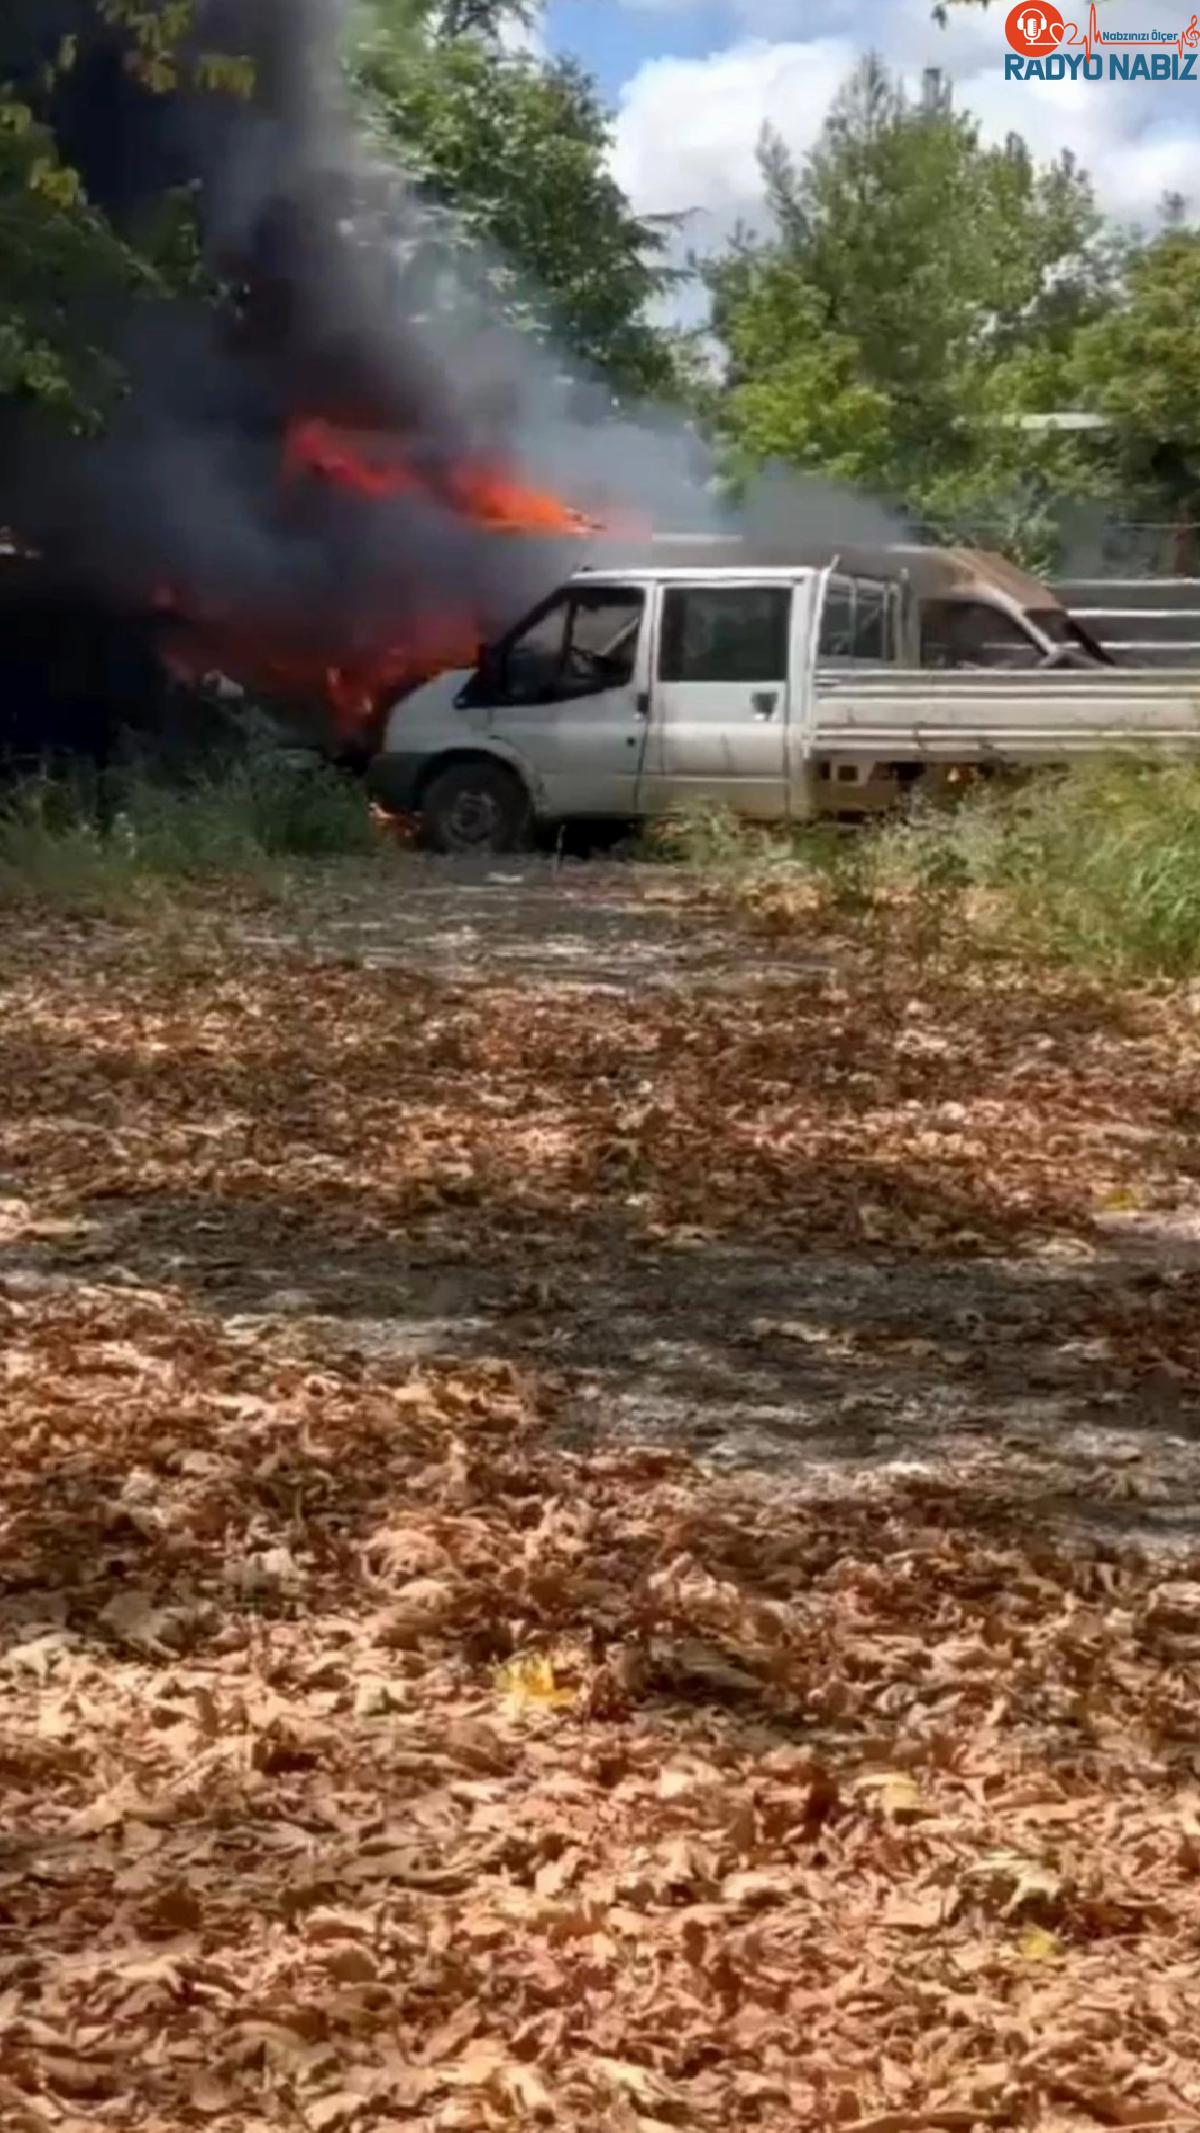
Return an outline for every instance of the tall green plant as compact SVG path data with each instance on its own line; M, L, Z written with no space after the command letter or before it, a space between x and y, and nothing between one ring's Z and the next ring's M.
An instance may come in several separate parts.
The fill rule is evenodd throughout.
M1074 439L1032 439L1011 418L1057 395L1079 327L1102 312L1117 264L1086 177L1067 156L1040 168L1015 136L1000 150L984 145L974 120L938 99L915 103L875 57L866 57L838 97L814 149L797 163L775 136L765 136L759 157L774 230L767 241L739 238L708 270L715 330L727 353L726 390L718 412L736 468L771 458L863 484L916 510L936 533L998 538L1015 551L1042 560L1058 498L1100 489L1102 477Z
M548 339L619 389L636 394L670 394L679 387L679 350L672 337L652 321L651 309L673 283L664 222L636 215L610 172L611 122L593 83L578 64L507 50L500 34L506 21L526 19L530 10L493 5L434 10L415 0L376 0L369 27L349 56L352 78L377 141L399 159L429 199L453 209L458 230L483 246L492 308L536 337Z

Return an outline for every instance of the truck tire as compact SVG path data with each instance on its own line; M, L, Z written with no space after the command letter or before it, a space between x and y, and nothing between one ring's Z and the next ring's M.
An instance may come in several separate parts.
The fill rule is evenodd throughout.
M420 801L420 838L425 847L442 854L507 854L526 849L532 840L533 813L529 795L519 777L497 762L480 758L454 762L432 778Z

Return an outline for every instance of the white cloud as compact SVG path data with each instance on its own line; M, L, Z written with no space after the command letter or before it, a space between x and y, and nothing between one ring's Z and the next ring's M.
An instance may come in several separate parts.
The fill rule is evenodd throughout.
M526 54L539 59L545 58L547 51L547 43L543 22L536 15L528 23L509 17L502 18L499 28L499 40L502 49L514 55Z
M779 43L755 38L699 60L664 58L645 63L623 89L618 116L614 165L617 178L638 207L667 214L690 211L723 226L757 203L761 189L755 150L764 124L770 122L797 151L808 146L818 134L830 101L854 61L854 50L840 39Z
M1080 82L1018 84L1004 81L1003 10L957 12L944 32L931 23L929 0L894 0L870 14L868 35L861 0L823 0L815 7L796 0L730 0L731 23L742 25L743 35L703 59L660 58L644 63L623 88L618 111L614 168L639 210L696 213L688 238L698 249L719 241L739 218L760 219L761 194L754 150L764 122L769 122L795 152L803 152L817 136L835 90L869 44L916 87L922 68L937 65L953 80L956 106L977 116L985 139L999 141L1016 129L1040 159L1070 147L1092 174L1102 205L1122 221L1150 221L1166 188L1183 192L1200 212L1200 132L1195 121L1197 90L1184 84ZM627 4L673 6L680 0L627 0ZM802 16L808 36L794 34Z

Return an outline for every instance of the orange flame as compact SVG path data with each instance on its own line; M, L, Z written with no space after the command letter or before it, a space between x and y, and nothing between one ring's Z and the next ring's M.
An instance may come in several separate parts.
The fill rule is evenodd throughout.
M490 530L579 535L602 531L598 524L550 494L526 486L496 467L467 465L447 470L439 476L423 475L412 464L396 440L342 429L317 416L295 421L288 431L284 459L285 474L292 478L304 473L319 474L369 499L382 500L408 494L439 501Z
M479 634L465 617L449 615L431 618L401 642L332 663L317 651L282 642L267 625L254 634L211 618L183 624L164 647L165 661L178 680L195 686L215 674L223 674L263 693L300 700L324 699L332 712L339 732L347 739L366 734L383 705L442 671L473 665L479 653Z
M166 660L179 678L194 682L218 672L266 692L325 699L343 736L365 735L387 702L440 672L475 664L481 631L474 616L452 608L406 626L404 637L347 655L341 647L318 650L277 633L267 617L252 637L242 625L229 626L216 616L190 616L175 587L161 586L152 597L155 610L174 621ZM407 495L431 500L492 532L577 537L602 533L605 528L551 494L528 486L500 466L467 464L427 474L414 465L401 439L339 427L319 416L296 419L287 430L282 473L290 483L312 475L329 481L372 503Z

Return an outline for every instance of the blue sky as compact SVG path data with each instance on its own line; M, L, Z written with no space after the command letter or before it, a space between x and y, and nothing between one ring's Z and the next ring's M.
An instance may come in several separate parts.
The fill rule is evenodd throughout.
M1013 128L1023 133L1035 154L1046 158L1069 146L1091 171L1104 206L1121 219L1152 220L1164 190L1182 191L1200 216L1200 84L1071 83L1017 84L1004 81L1004 0L987 9L955 9L951 28L942 32L931 22L931 0L549 0L543 33L551 50L573 52L595 73L615 113L615 172L641 211L692 211L691 241L718 243L737 218L756 219L760 204L754 148L765 120L800 154L814 141L835 91L862 51L872 46L916 87L923 67L937 64L952 78L957 105L977 115L985 137L999 141ZM1192 8L1167 0L1154 19L1181 28Z
M718 0L701 0L697 6L662 9L624 7L618 0L552 0L546 15L547 40L553 49L575 53L596 76L611 101L616 102L621 89L643 63L669 52L673 56L699 59L727 42L728 15Z

